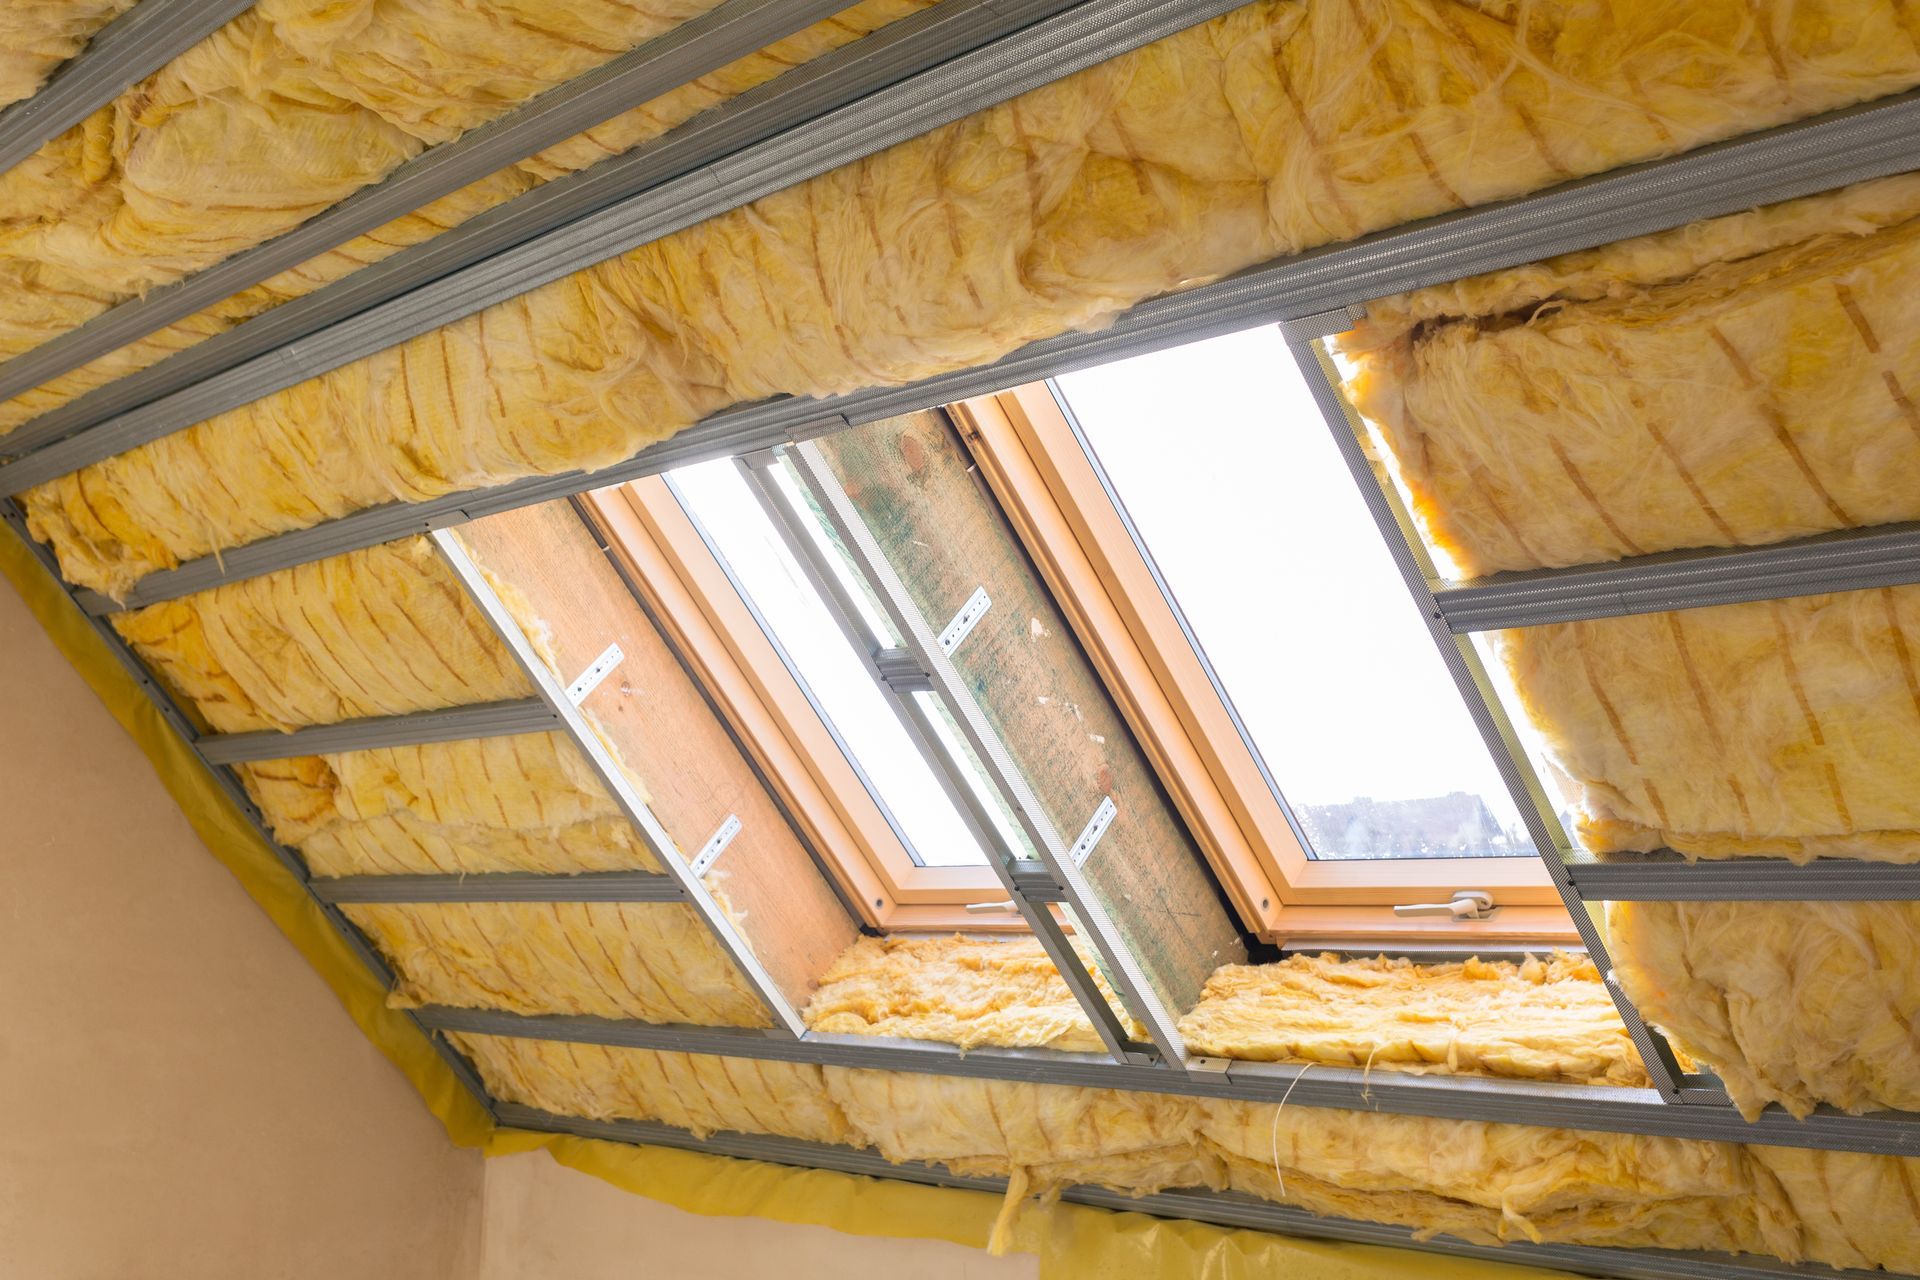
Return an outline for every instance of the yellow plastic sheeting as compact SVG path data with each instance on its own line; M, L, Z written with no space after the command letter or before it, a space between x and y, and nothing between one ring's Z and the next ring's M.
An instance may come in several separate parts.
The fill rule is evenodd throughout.
M1920 57L1892 0L1802 0L1755 17L1747 0L1623 0L1438 11L1416 0L1313 4L1264 0L725 215L36 490L28 498L35 533L54 542L70 579L111 591L153 568L392 499L411 500L526 475L604 466L731 403L894 383L991 361L1025 342L1106 321L1129 304L1289 252L1904 88L1920 79ZM86 496L112 502L131 518L103 536L85 511Z
M1777 855L1803 861L1823 854L1908 863L1920 856L1920 682L1920 587L1900 587L1497 632L1495 644L1554 761L1574 785L1579 842L1596 851L1671 849L1698 856Z
M1415 293L1380 304L1340 345L1357 366L1347 385L1359 410L1378 429L1426 537L1467 575L1602 561L1682 547L1762 543L1839 528L1920 518L1920 497L1903 479L1920 467L1920 220L1920 175L1902 176Z
M529 696L532 687L463 587L426 539L408 539L246 580L113 617L115 626L154 673L213 729L222 732L294 727Z
M98 386L147 366L293 298L301 296L447 230L550 179L583 168L656 137L702 111L928 5L933 0L865 0L846 11L485 178L226 299L213 306L0 405L0 433ZM222 168L224 153L196 157L200 172L209 175ZM119 252L116 245L100 244L98 252ZM80 302L68 320L75 319L88 304ZM236 241L227 252L248 246Z
M1291 957L1274 965L1222 967L1208 980L1199 1004L1178 1026L1191 1051L1208 1056L1379 1068L1420 1073L1459 1073L1637 1086L1649 1083L1597 970L1585 957L1529 958L1520 963L1479 961L1424 966L1389 957L1346 959L1327 955Z
M1035 1215L1019 1246L1039 1253L1042 1280L1103 1280L1118 1275L1161 1278L1204 1277L1208 1280L1397 1280L1547 1280L1567 1274L1515 1263L1490 1262L1373 1246L1312 1240L1075 1206L1057 1206L1044 1217Z
M97 30L132 6L135 0L12 0L0 10L0 108L33 95L56 68L80 52Z
M0 178L0 354L12 355L88 319L113 303L171 282L298 225L425 151L713 7L715 0L678 0L650 6L623 0L523 0L478 6L453 0L262 0Z
M342 909L368 935L398 973L394 1001L399 1008L428 1004L501 1009L521 1014L587 1015L652 1022L761 1027L771 1025L769 1014L698 914L688 905L658 903L351 904Z
M634 869L660 871L658 862L575 747L560 733L542 733L300 757L239 766L240 777L281 841L298 849L315 875L524 872L569 873Z
M976 1248L985 1246L1000 1198L980 1192L933 1188L665 1149L634 1147L599 1140L500 1130L489 1153L503 1155L545 1148L558 1162L627 1190L704 1215L747 1215L821 1226L860 1235L937 1239ZM1565 1274L1520 1265L1451 1258L1391 1248L1307 1240L1073 1205L1057 1205L1045 1214L1028 1214L1014 1231L1013 1248L1037 1254L1043 1280L1103 1280L1120 1275L1166 1280L1264 1280L1277 1275L1296 1280L1552 1280Z
M1044 949L1032 938L995 941L975 938L861 937L828 968L804 1013L810 1028L825 1033L878 1035L952 1043L964 1049L982 1046L1047 1048L1060 1051L1105 1053L1105 1047ZM1112 1004L1116 999L1110 987L1096 969L1094 981Z
M1692 1053L1713 1067L1744 1114L1751 1120L1772 1101L1803 1117L1821 1102L1855 1112L1885 1109L1920 1111L1920 911L1915 902L1637 903L1609 903L1608 919L1619 977L1638 1009Z
M838 1104L830 1097L819 1066L456 1033L451 1039L473 1061L494 1097L562 1115L659 1122L704 1136L721 1131L778 1135L824 1143L847 1144L855 1139Z

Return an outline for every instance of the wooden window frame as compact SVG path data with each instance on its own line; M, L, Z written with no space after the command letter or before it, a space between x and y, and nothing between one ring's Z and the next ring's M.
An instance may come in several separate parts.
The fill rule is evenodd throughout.
M690 669L716 703L848 902L867 925L885 931L1011 931L1025 928L1017 916L969 913L965 905L1005 900L1006 894L995 872L988 866L927 867L916 864L791 671L760 627L694 523L662 478L655 476L589 493L583 501L596 526Z
M1047 383L1035 383L947 406L968 447L1250 930L1268 940L1293 944L1428 941L1577 943L1577 934L1540 858L1331 860L1309 857ZM1501 908L1484 922L1396 916L1393 904L1446 900L1456 889L1490 890Z
M961 437L1247 927L1257 937L1288 945L1577 944L1578 936L1539 858L1324 860L1309 857L1048 385L1036 383L946 406ZM651 477L588 494L584 504L618 560L863 922L883 931L1022 930L1017 916L969 913L966 905L1002 900L1005 892L990 867L919 867L664 479ZM1393 904L1444 900L1461 887L1492 891L1501 909L1484 922L1394 916Z

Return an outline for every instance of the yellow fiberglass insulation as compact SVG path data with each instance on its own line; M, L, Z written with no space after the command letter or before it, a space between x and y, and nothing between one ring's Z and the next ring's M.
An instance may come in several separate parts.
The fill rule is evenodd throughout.
M1920 766L1920 587L1909 586L1536 627L1497 633L1496 646L1555 763L1574 784L1579 842L1596 851L1649 850L1664 846L1697 856L1778 855L1801 861L1825 854L1905 863L1920 859L1920 795L1911 784Z
M959 937L935 938L892 936L860 938L825 971L804 1013L810 1028L825 1033L861 1034L945 1042L967 1049L985 1045L1012 1048L1046 1048L1059 1051L1105 1053L1105 1047L1043 947L1031 938L997 941ZM1096 983L1112 1003L1115 998L1103 974L1094 970Z
M1011 1176L1010 1209L1027 1190L1048 1195L1075 1183L1103 1184L1142 1193L1168 1187L1221 1185L1219 1166L1201 1140L1206 1105L1189 1097L844 1068L825 1068L826 1084L854 1130L891 1162L924 1161L940 1163L963 1175Z
M1920 465L1920 345L1913 337L1920 270L1920 176L1908 174L1381 301L1341 346L1352 363L1347 385L1409 495L1425 538L1465 575L1594 562L1684 547L1743 545L1920 516L1907 477ZM1525 629L1494 637L1515 689L1571 790L1581 843L1601 853L1669 846L1693 856L1839 856L1901 862L1920 860L1920 809L1909 781L1920 761L1920 590L1897 588ZM1612 904L1618 970L1636 1005L1721 1076L1749 1117L1773 1101L1800 1115L1823 1102L1854 1111L1920 1106L1915 1050L1914 913L1906 903L1686 903Z
M1464 575L1579 564L1686 547L1754 544L1836 529L1920 518L1920 498L1904 480L1920 463L1920 189L1920 175L1908 174L1385 300L1339 344L1354 364L1346 386L1405 486L1424 534Z
M1179 1022L1179 1031L1195 1054L1228 1058L1643 1086L1647 1080L1594 966L1578 958L1417 965L1403 959L1293 956L1271 965L1220 967L1209 980L1198 1005ZM896 937L860 939L830 966L804 1013L814 1031L932 1040L959 1045L1100 1052L1103 1046L1038 942Z
M1529 958L1519 963L1474 960L1421 966L1402 958L1347 958L1297 955L1275 964L1222 966L1207 982L1200 1002L1178 1025L1190 1049L1197 1054L1229 1058L1640 1086L1649 1082L1598 972L1586 957Z
M132 6L135 0L10 0L0 11L0 108L33 95L61 64L78 54L97 30Z
M859 1144L839 1106L829 1097L819 1066L455 1033L453 1043L473 1060L494 1097L562 1115L661 1122L704 1136L721 1131L777 1135L825 1143Z
M488 903L466 904L347 905L342 909L373 941L399 974L394 1003L400 1007L425 1004L504 1009L521 1014L572 1014L665 1023L748 1026L771 1025L765 1008L693 908L676 903Z
M214 730L224 732L296 727L529 696L531 685L463 587L427 540L415 538L310 563L115 616L113 623L152 671Z
M1920 1160L1691 1141L1667 1138L1239 1103L1210 1103L1205 1135L1227 1162L1231 1187L1264 1197L1290 1199L1318 1213L1391 1222L1480 1241L1512 1240L1765 1254L1788 1260L1909 1272L1920 1265L1920 1240L1911 1229L1914 1179L1920 1178Z
M174 280L286 231L384 176L428 147L448 140L714 6L711 0L644 5L625 0L522 0L478 6L453 0L262 0L0 178L0 354L12 355L88 319L113 303Z
M961 1174L1010 1177L1009 1213L1026 1194L1050 1195L1079 1182L1140 1194L1176 1187L1227 1187L1328 1215L1390 1223L1487 1242L1515 1240L1754 1253L1798 1261L1910 1271L1920 1264L1920 1244L1911 1229L1911 1179L1920 1179L1920 1161L1459 1121L928 1075L778 1064L462 1035L456 1039L497 1095L551 1112L607 1119L659 1120L697 1131L736 1130L874 1147L891 1161L933 1161Z
M1638 1009L1692 1054L1711 1064L1739 1108L1752 1120L1771 1101L1802 1117L1822 1102L1856 1112L1881 1109L1920 1110L1920 905L1913 902L1638 902L1609 904L1608 920L1620 979Z
M55 545L69 580L115 592L148 570L391 499L412 500L525 475L603 466L732 403L901 382L990 361L1027 341L1106 322L1127 305L1282 254L1895 91L1920 80L1920 54L1892 0L1808 0L1753 9L1748 0L1616 0L1434 8L1417 0L1261 1L218 417L41 487L27 496L34 532ZM109 527L95 513L103 504L125 517Z
M660 870L656 859L573 744L559 733L539 733L281 759L239 766L240 777L280 841L298 849L314 876L513 872L573 873L631 869Z
M229 297L211 307L0 404L0 433L114 378L133 372L284 302L303 295L453 227L544 182L625 151L746 90L929 5L933 0L862 0L856 6L659 97ZM58 298L58 314L46 315L47 301L20 302L17 295L0 296L0 335L11 335L12 345L37 342L111 304L117 294L74 291ZM204 209L218 208L257 161L222 150L192 156L201 185L172 193L178 203L199 200ZM88 254L110 259L152 252L152 245L125 246L103 234L68 251L70 267L86 262ZM207 254L228 254L250 246L272 221L233 230ZM125 148L131 156L151 135L171 128L170 118L128 124L137 140ZM99 180L136 188L145 175L129 160ZM260 100L261 82L250 80L225 91L230 97ZM30 273L35 292L48 288L38 269ZM269 115L285 109L270 98L265 106ZM460 86L447 84L447 92L465 92ZM0 251L0 274L4 274L5 254Z
M148 662L218 730L328 723L353 716L395 714L527 694L527 682L462 585L424 539L410 539L256 578L123 616L122 629ZM658 865L575 747L558 734L544 733L293 758L242 767L241 776L279 838L297 846L319 875L528 870L561 873ZM347 906L345 910L399 974L396 1001L707 1024L766 1025L767 1012L693 908L677 904L500 903ZM546 628L507 583L498 586L540 650Z

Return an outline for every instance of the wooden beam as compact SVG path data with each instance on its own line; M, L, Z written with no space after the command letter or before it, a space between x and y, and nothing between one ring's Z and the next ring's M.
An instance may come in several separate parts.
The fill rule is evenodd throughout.
M462 540L512 604L516 594L546 626L543 639L561 680L570 683L616 643L623 659L580 704L601 726L607 740L645 789L648 802L683 854L690 859L732 813L742 825L707 880L735 915L754 952L795 1007L804 1007L818 977L857 936L855 925L731 738L567 501L559 501L487 517L463 528Z

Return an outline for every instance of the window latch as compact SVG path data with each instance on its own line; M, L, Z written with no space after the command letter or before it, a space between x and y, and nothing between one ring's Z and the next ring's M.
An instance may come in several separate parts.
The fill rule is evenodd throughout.
M1495 910L1492 894L1485 891L1466 890L1454 892L1450 903L1397 904L1392 910L1397 917L1445 916L1457 920L1482 920L1491 917Z
M1011 899L999 901L964 904L964 909L967 913L983 915L988 914L1019 914L1018 905Z

